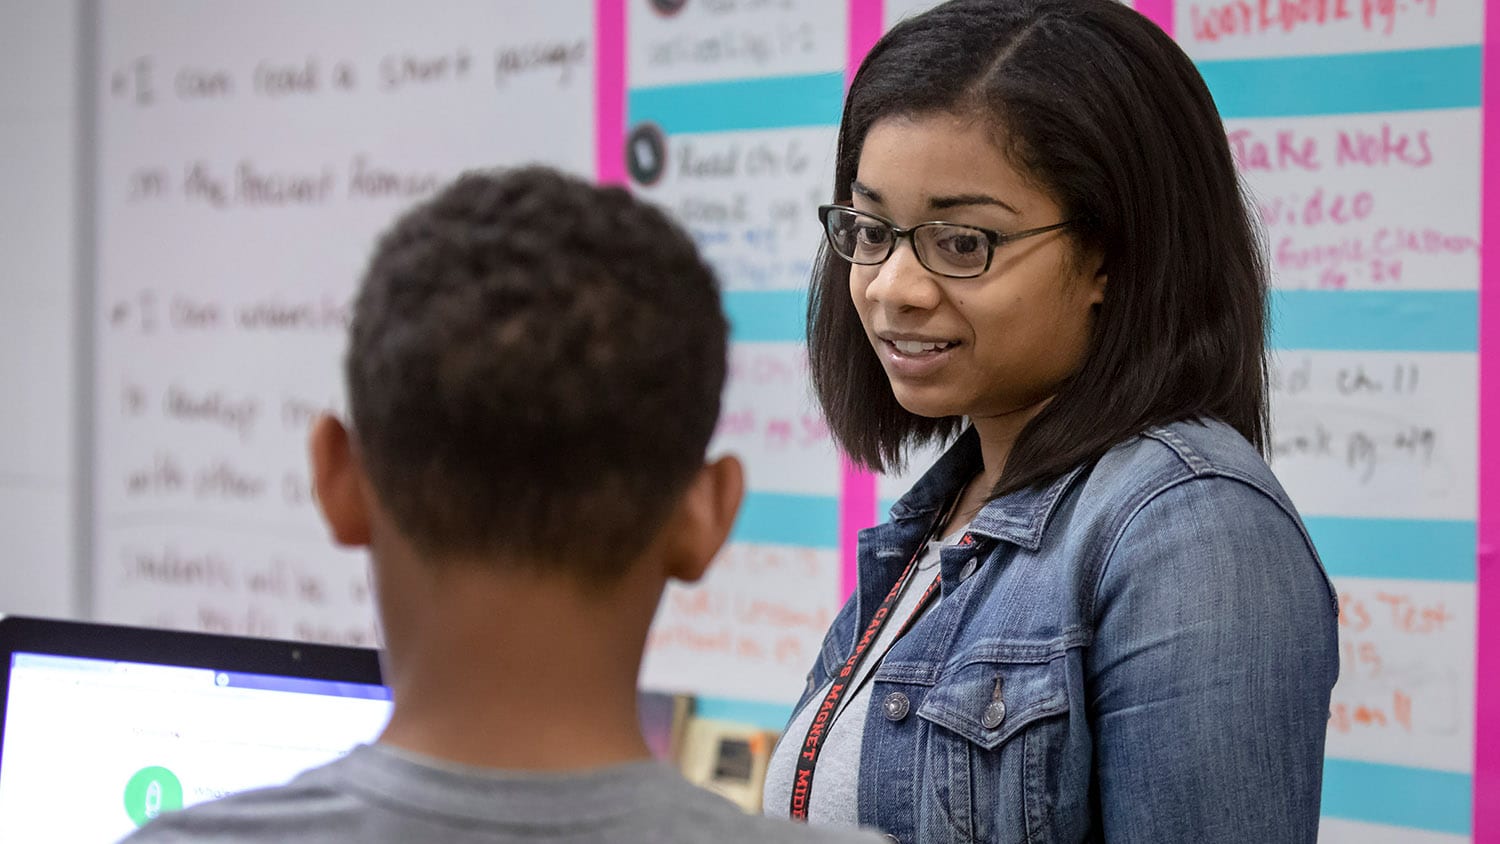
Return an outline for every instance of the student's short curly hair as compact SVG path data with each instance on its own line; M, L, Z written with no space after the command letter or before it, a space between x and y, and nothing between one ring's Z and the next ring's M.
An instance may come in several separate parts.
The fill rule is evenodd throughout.
M546 168L468 174L400 218L378 244L356 300L346 369L355 439L377 495L407 539L428 556L465 559L504 557L527 567L563 571L594 583L607 584L651 539L703 461L717 418L726 365L727 326L714 277L686 234L657 209L616 187L596 187Z

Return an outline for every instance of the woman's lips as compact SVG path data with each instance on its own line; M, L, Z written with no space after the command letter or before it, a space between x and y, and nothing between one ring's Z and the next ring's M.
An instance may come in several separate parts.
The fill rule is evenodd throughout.
M954 341L929 341L878 338L879 350L884 363L891 374L909 378L917 378L929 376L939 370L949 361L961 344ZM936 348L930 348L940 342L947 344Z

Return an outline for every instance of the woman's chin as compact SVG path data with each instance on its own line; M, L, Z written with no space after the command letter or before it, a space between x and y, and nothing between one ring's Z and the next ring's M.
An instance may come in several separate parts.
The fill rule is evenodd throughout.
M898 389L895 393L898 403L907 411L918 416L935 419L965 415L965 411L951 401L944 401L939 397L918 394L914 395Z

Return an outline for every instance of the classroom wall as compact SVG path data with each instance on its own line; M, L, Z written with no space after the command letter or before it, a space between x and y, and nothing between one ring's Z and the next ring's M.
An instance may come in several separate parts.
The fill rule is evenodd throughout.
M80 363L74 328L78 311L77 266L74 233L78 176L75 161L77 149L80 4L71 0L0 0L0 444L0 548L0 612L72 616L76 611L74 500L76 366Z
M715 682L704 715L778 725L807 658L794 649L815 646L825 622L796 601L826 612L849 582L847 529L883 511L910 479L870 478L841 468L816 426L805 426L799 355L802 266L817 234L789 216L785 229L757 225L782 203L758 207L750 224L711 220L715 197L743 195L808 205L826 189L827 154L845 73L880 29L929 0L787 1L786 27L758 13L733 22L740 40L682 37L705 7L732 11L735 2L697 3L673 21L653 16L645 0L586 3L619 15L596 26L617 53L595 82L612 82L615 128L603 126L607 103L575 107L599 116L602 151L644 120L660 126L673 161L755 154L802 172L794 179L723 178L713 167L683 168L636 190L687 217L716 261L727 267L740 384L728 393L722 444L748 454L758 469L736 544L707 585L669 597L659 635L647 676L667 688L684 677ZM1357 670L1373 653L1418 678L1413 729L1371 702L1401 671L1371 679L1347 670L1334 704L1347 718L1332 724L1324 841L1442 843L1486 840L1482 818L1470 830L1470 743L1474 741L1474 633L1475 393L1477 253L1466 246L1462 260L1412 256L1402 277L1302 276L1278 256L1278 470L1302 509L1346 600L1345 664ZM77 226L78 148L94 141L79 128L78 92L93 72L80 67L80 2L0 0L0 302L0 535L9 553L0 565L0 612L82 614L73 560L96 564L101 618L161 622L109 579L108 542L85 549L74 532L95 516L76 504L74 476L98 441L101 454L150 441L75 396L120 394L104 361L135 360L136 346L83 346L101 309L74 280L87 272L78 254L97 240ZM1405 5L1368 0L1349 8L1393 10L1389 26L1376 17L1210 38L1201 21L1241 5L1223 0L1138 0L1136 7L1171 28L1204 70L1251 161L1246 174L1264 213L1322 194L1369 191L1380 212L1369 223L1338 221L1340 236L1378 237L1377 227L1442 225L1471 240L1477 235L1479 0ZM162 160L175 167L215 147L178 127L212 133L197 112L142 117L103 96L100 149L123 153L101 165L101 219L142 223L146 215L107 204L129 168ZM1435 164L1408 171L1400 162L1330 164L1309 176L1298 162L1256 165L1251 139L1307 134L1327 152L1362 130L1430 134ZM157 44L157 27L101 27L101 45L120 44L120 56L105 55L89 89L145 49L170 62L231 60L211 42L243 35L202 3L197 31L186 13L161 17L183 30ZM346 106L341 121L309 109L284 137L247 139L235 120L220 126L234 151L247 144L298 163L351 160L333 126L378 113ZM223 224L221 240L176 238L221 257L264 253L239 233L286 216L278 211ZM1443 637L1393 627L1398 602L1418 596L1457 619ZM440 143L395 139L386 154L446 173L473 160ZM782 644L767 632L777 625L802 629L775 677L748 671L744 642ZM705 98L748 85L778 94L769 113L729 113L700 107ZM1422 385L1398 398L1349 396L1336 379L1345 369ZM1306 68L1357 67L1353 85L1247 85L1281 70L1324 79ZM713 54L726 43L806 52L792 79L756 64L757 52ZM337 241L352 263L395 204L363 210ZM189 607L242 598L193 582L159 590L163 605ZM1271 213L1272 242L1320 237L1333 223ZM103 295L162 278L101 259ZM475 55L490 58L525 22L509 20L507 31L476 22ZM497 98L508 91L477 77L464 80L500 116L537 109ZM402 107L444 113L450 88L435 84L427 96L412 91ZM314 45L372 63L379 55L353 36ZM263 443L278 471L300 460L300 444ZM521 134L486 130L485 160L521 154L494 144ZM627 182L621 157L600 154L599 178ZM781 603L756 603L788 595L771 577L817 578ZM156 21L143 3L106 3L128 20ZM710 635L735 614L735 654L712 651L731 640ZM245 114L277 117L243 94L233 104ZM352 272L309 273L336 292ZM174 429L152 422L157 441L178 450ZM1331 430L1341 446L1322 455L1314 448ZM1426 75L1375 73L1386 66L1430 70ZM1385 629L1362 630L1361 604ZM206 360L178 350L173 367ZM1406 453L1425 442L1433 448L1421 461ZM586 170L586 152L573 151L573 168ZM309 544L329 554L314 524ZM177 231L165 216L155 232Z

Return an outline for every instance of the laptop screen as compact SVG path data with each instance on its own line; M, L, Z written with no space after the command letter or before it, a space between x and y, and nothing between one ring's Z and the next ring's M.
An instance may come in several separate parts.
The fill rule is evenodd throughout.
M116 841L157 815L243 790L285 782L303 770L337 758L357 744L375 740L392 709L388 690L382 686L311 678L12 651L6 699L0 771L0 841Z

